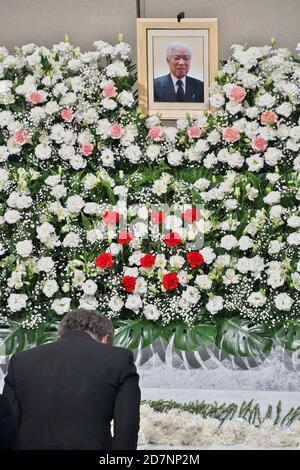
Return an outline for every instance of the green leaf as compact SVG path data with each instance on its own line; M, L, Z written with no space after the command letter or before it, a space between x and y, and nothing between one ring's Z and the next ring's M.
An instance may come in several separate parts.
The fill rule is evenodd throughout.
M86 230L90 230L92 226L92 225L89 220L84 214L85 213L81 212L81 217L84 229Z
M27 330L23 329L20 325L15 322L11 322L9 330L1 330L0 335L0 349L1 355L7 356L31 347L35 346L36 342L36 332L32 330Z
M192 326L189 326L185 324L179 324L175 325L171 325L164 328L163 333L163 337L168 341L174 333L174 345L177 349L185 351L197 351L202 349L208 344L214 344L215 342L217 331L215 325L205 324L200 324Z
M236 318L222 320L219 325L217 334L216 345L221 349L227 353L235 356L246 357L259 356L271 350L273 344L270 335L270 331L267 326L262 324L254 325L248 320Z
M7 356L36 346L54 341L56 337L56 324L43 324L39 326L37 330L30 330L22 328L17 322L11 321L9 327L10 328L0 329L0 355Z
M114 338L114 344L120 346L132 349L140 348L144 348L152 344L161 334L161 326L154 322L144 319L140 319L136 320L132 320L122 321L116 322L117 329Z
M275 333L275 340L279 345L288 350L293 351L300 351L300 322L295 321L291 321L286 324L279 327Z

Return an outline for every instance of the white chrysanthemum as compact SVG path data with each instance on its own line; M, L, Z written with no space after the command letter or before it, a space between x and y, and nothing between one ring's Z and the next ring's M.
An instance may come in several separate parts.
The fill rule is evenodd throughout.
M293 215L287 219L287 224L289 227L296 228L300 227L300 216Z
M58 315L62 315L68 312L69 312L70 309L71 299L67 297L63 297L59 299L56 299L52 302L51 307Z
M299 232L295 232L291 234L287 237L287 240L288 244L292 245L296 245L296 246L300 245L300 234Z
M134 103L134 97L132 93L128 91L124 90L119 94L117 99L122 106L131 107Z
M90 295L85 295L81 297L79 301L79 308L89 310L95 310L98 308L99 304L98 300L94 296Z
M287 118L290 116L293 110L293 105L289 102L284 102L276 108L276 112L280 115L281 115Z
M188 286L186 290L183 292L182 297L184 300L190 304L194 305L199 301L201 296L199 291L197 288L190 286Z
M264 159L257 154L246 159L246 162L248 166L250 171L255 172L259 172L264 166Z
M83 210L84 212L85 213L91 215L98 215L100 216L102 212L101 206L99 204L92 202L88 202L90 203L86 203Z
M160 318L161 314L161 313L155 305L152 304L148 304L144 307L143 312L144 316L149 320L156 321Z
M104 166L107 167L114 167L114 155L112 151L109 149L107 148L103 150L100 156L101 159Z
M156 180L153 185L152 189L153 193L159 196L166 193L168 190L167 184L163 181L160 179L161 180Z
M229 251L237 247L238 245L238 241L235 236L231 235L227 235L221 238L221 240L220 247L225 249Z
M72 283L74 287L81 287L82 285L85 281L86 277L84 273L81 270L77 269L76 269L73 274L73 276Z
M82 284L82 289L84 293L84 294L89 295L95 295L95 294L97 291L98 287L96 283L93 280L89 279Z
M7 210L4 214L4 218L5 222L9 224L13 224L19 221L21 217L21 216L20 212L14 209L10 210Z
M7 147L5 146L0 146L0 162L3 163L8 160L9 155L9 151Z
M208 303L205 306L208 311L212 314L216 314L221 310L223 309L223 298L220 296L212 295L209 299Z
M111 64L108 65L106 69L106 75L111 78L118 77L123 77L128 76L128 72L126 67L124 63L120 61L116 61Z
M183 153L177 150L174 150L168 154L167 159L170 165L175 166L177 166L181 164L183 159Z
M239 246L240 250L245 251L253 247L253 241L250 237L246 236L242 236L239 240Z
M29 257L29 256L33 250L33 245L31 240L25 240L23 241L17 242L16 246L16 250L19 255L25 258Z
M36 229L37 233L37 237L42 243L46 243L51 235L54 234L55 234L55 228L50 223L46 222L38 226L37 227Z
M173 255L175 256L171 256L169 261L172 268L175 269L181 269L185 262L185 261L184 257L177 255Z
M52 176L48 176L45 180L45 184L50 185L48 186L54 187L59 184L61 180L61 176L59 175L50 175Z
M50 279L46 281L42 290L46 297L51 298L59 289L59 287L57 283L54 279Z
M74 232L69 232L64 239L62 245L63 247L68 248L66 247L72 248L76 248L79 246L80 242L80 235Z
M84 207L85 203L84 199L80 196L79 195L69 196L66 202L66 206L69 212L76 214L80 212L83 207Z
M215 260L216 256L212 248L208 247L205 247L201 249L201 253L204 259L204 261L206 264L210 264Z
M49 145L45 144L38 144L35 148L35 155L41 160L45 160L50 158L51 156L51 148Z
M210 103L212 107L216 108L220 108L225 104L225 100L224 95L223 95L219 93L215 93L217 94L213 94L210 98Z
M270 191L263 199L263 201L267 204L271 206L278 204L280 201L281 195L279 191Z
M253 292L248 296L247 300L249 304L255 307L262 307L265 303L267 300L266 296L262 294L262 293L258 291L259 292Z
M129 295L125 304L125 307L136 312L142 307L142 301L140 295L132 294L134 295Z
M161 150L159 145L154 144L150 144L146 149L146 154L150 161L155 161L159 155Z
M287 293L281 293L274 297L275 304L277 309L283 311L290 311L294 301Z
M44 272L49 273L54 268L55 264L52 258L53 257L41 257L37 262L37 268L39 272Z
M116 295L112 297L108 303L108 307L114 312L118 312L123 308L124 304L124 303L121 298L117 295Z
M26 308L26 304L28 297L26 294L10 294L7 301L8 308L13 312L17 312L23 309L24 308Z
M195 284L201 289L206 290L210 290L212 286L212 280L208 277L210 276L206 275L202 274L204 275L197 275L195 279Z
M130 162L135 164L139 162L142 156L142 153L140 148L138 145L130 144L126 149L124 153L126 158L130 161Z

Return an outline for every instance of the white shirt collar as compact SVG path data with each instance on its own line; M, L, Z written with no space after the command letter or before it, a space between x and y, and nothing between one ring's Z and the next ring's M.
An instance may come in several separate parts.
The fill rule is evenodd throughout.
M171 73L170 73L173 83L175 89L175 93L177 92L178 88L177 82L179 79L176 77ZM183 89L185 94L186 88L186 76L184 76L181 80L183 84Z

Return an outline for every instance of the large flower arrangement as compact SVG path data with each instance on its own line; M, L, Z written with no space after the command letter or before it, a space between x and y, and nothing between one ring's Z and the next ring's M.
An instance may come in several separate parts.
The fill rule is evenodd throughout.
M149 344L160 334L168 338L176 326L179 337L177 344L196 349L202 341L215 342L230 353L249 355L270 349L272 331L284 345L296 349L299 340L300 272L299 254L300 234L299 200L300 138L299 106L300 100L300 67L296 59L285 49L234 46L233 53L212 87L211 102L216 111L193 121L189 119L177 121L177 127L164 127L157 116L147 117L140 114L132 90L135 80L134 68L130 61L130 47L122 41L113 47L102 41L95 42L96 51L83 53L66 41L54 46L52 50L30 44L19 49L11 56L5 48L0 49L0 177L1 205L0 274L2 323L15 325L18 329L41 332L73 307L95 308L114 319L120 328L117 338L122 344L134 346Z

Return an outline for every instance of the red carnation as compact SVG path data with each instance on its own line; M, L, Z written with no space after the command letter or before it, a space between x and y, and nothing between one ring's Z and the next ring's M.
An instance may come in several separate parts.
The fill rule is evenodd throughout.
M195 251L188 253L186 256L186 258L190 266L190 267L195 268L198 266L203 264L204 263L204 259L203 255L200 252Z
M104 223L110 225L115 225L119 222L120 216L118 212L114 211L106 211L104 214L103 219Z
M109 253L103 253L96 258L95 263L97 267L106 268L112 267L113 263L112 255Z
M165 214L161 211L157 212L152 212L151 217L151 223L154 225L160 225L163 221L165 218Z
M177 288L179 281L178 277L176 273L168 273L164 275L162 279L163 287L167 290L172 290Z
M200 220L199 219L199 215L198 211L194 208L190 208L192 209L187 209L182 215L182 219L188 223L189 223Z
M147 254L141 258L140 261L142 267L145 268L152 268L155 263L155 257L151 254Z
M122 277L122 281L123 287L124 287L126 291L131 293L135 290L136 282L136 278L132 276L128 275Z
M170 247L174 247L178 245L182 242L182 240L180 236L177 232L171 232L165 236L164 239L165 244Z
M118 237L118 243L122 245L126 245L128 243L132 240L133 240L133 236L130 232L126 231L124 231L120 233Z

